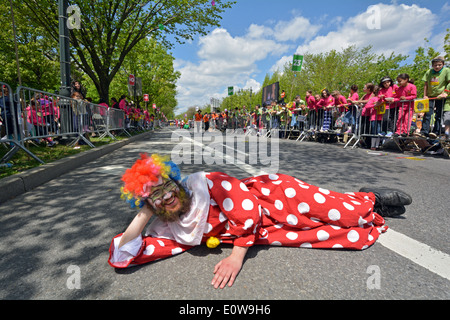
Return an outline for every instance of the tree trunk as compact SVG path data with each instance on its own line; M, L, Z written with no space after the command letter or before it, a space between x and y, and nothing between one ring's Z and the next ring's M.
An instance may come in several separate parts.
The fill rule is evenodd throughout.
M104 100L109 106L109 91L111 80L110 82L109 77L105 77L100 79L99 84L95 83L95 84L101 100Z

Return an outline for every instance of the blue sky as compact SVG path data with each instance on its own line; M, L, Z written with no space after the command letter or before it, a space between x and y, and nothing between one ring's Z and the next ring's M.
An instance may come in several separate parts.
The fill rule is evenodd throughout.
M388 54L392 52L414 56L415 49L420 46L425 46L424 38L429 39L432 47L438 50L442 50L444 36L450 25L450 0L382 1L346 0L336 1L324 0L320 1L302 0L237 0L237 4L223 14L220 28L212 28L206 36L196 37L194 41L181 45L177 44L172 50L175 60L175 68L182 73L178 85L178 107L175 113L181 113L191 106L203 106L209 103L211 97L220 99L226 96L226 90L228 86L248 89L259 90L266 74L271 74L292 59L293 53L321 53L332 49L339 50L350 45L364 46L373 45L375 52Z

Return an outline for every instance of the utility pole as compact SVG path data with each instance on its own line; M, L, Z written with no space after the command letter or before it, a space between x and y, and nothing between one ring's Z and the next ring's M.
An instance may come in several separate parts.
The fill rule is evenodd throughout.
M59 12L59 35L60 57L60 63L61 85L59 93L64 96L70 96L71 88L71 77L70 66L69 33L67 25L67 16L68 0L58 0Z
M18 50L17 39L15 22L13 8L13 4L12 0L10 0L10 6L12 23L14 40L15 47L15 51L16 61L17 66L18 80L19 86L22 86L21 75L20 70L20 66Z

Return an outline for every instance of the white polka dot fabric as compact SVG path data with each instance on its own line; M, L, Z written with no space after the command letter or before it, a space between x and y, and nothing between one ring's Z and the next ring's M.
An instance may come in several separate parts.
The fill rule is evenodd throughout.
M265 175L239 180L223 173L207 173L206 176L212 199L213 199L208 218L208 228L204 240L211 236L216 236L224 243L231 243L241 246L250 246L255 244L276 245L309 248L325 248L362 250L373 244L381 233L387 230L384 219L376 213L372 212L375 199L373 194L363 193L340 193L311 185L288 175L278 174Z
M282 174L263 175L240 180L223 173L206 173L206 181L211 200L202 242L213 236L219 238L221 242L245 247L259 245L287 246L292 247L364 250L370 246L378 239L379 235L387 230L384 219L372 210L376 198L373 194L360 192L340 193L311 185L294 177ZM138 252L135 257L129 257L124 261L112 261L110 257L114 255L114 238L110 248L109 264L118 269L166 258L190 249L192 246L181 244L172 239L147 236L142 238L142 244L134 250Z

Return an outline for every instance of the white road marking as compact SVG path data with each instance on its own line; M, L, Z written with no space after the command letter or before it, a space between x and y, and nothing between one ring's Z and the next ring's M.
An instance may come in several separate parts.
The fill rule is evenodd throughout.
M121 170L125 171L126 169L126 167L121 165L111 165L107 166L104 166L97 169L100 171L114 171Z
M217 150L215 150L215 154L219 157L222 156L226 164L232 164L238 167L252 176L256 176L260 175L267 174L265 171L255 168L252 166L238 159L236 159L231 156ZM201 147L210 152L213 151L210 147L202 143L191 138L186 136L182 136L184 140L185 139L189 141L195 145L201 146ZM224 146L234 150L241 153L242 155L242 151L237 150L224 144L221 145Z
M387 248L438 275L450 281L450 256L447 254L406 236L389 228L386 233L380 235L378 242Z

